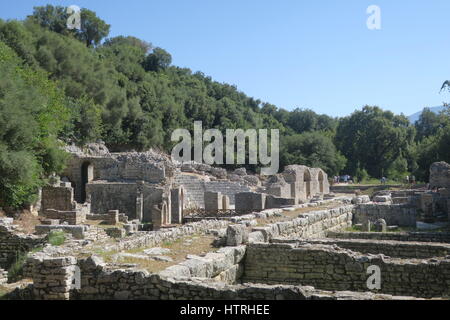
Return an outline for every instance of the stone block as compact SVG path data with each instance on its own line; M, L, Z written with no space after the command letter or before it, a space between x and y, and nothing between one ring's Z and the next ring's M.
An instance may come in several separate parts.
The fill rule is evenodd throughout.
M206 213L216 214L219 210L222 210L222 196L220 192L206 192L204 193L204 197L205 209Z
M265 206L265 194L253 192L244 192L235 194L235 211L241 214L249 213L255 211L260 211L264 210Z
M295 198L286 198L278 197L271 195L266 196L265 208L269 209L287 207L296 205L296 203Z
M248 240L248 230L245 225L240 224L236 224L234 225L230 225L228 226L226 234L227 238L227 246L237 246L247 242Z

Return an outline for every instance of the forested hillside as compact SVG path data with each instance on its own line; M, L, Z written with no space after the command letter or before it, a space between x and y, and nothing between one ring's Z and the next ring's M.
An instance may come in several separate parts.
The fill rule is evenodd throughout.
M300 108L289 111L248 96L232 85L217 82L203 73L173 66L170 53L146 41L132 37L108 38L110 26L92 11L82 9L82 30L69 30L66 26L67 17L66 8L49 6L30 8L31 15L24 21L0 21L0 205L17 206L28 201L50 173L60 171L64 164L64 154L59 151L58 142L82 144L100 139L113 151L144 150L154 146L169 152L174 144L169 140L173 130L179 128L193 129L194 120L201 120L204 128L280 129L281 166L296 163L322 168L332 175L344 173L362 178L387 176L392 179L400 179L410 173L416 174L418 179L426 180L429 163L438 160L450 160L450 136L449 111L435 115L425 111L415 125L410 124L405 116L367 106L345 118L337 119Z

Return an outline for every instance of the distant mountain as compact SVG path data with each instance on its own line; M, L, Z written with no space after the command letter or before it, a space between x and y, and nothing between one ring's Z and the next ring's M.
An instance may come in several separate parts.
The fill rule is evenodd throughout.
M408 117L409 121L413 124L417 121L419 120L420 116L422 113L422 111L420 111ZM435 107L431 107L430 110L435 113L437 114L443 110L444 110L445 107L443 106L437 106Z

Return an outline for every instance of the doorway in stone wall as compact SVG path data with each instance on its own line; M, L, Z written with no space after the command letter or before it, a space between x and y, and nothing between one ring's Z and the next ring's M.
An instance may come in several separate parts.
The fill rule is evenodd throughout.
M89 162L85 162L82 164L81 171L81 192L80 197L81 203L85 202L87 197L86 190L86 184L94 180L94 166Z

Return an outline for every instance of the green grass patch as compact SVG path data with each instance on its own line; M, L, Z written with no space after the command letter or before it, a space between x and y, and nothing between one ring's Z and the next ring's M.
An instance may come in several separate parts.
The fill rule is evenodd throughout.
M8 270L8 282L11 283L16 282L22 279L23 275L23 268L27 259L27 253L17 251L13 262Z
M65 242L66 238L66 236L64 232L62 231L53 231L49 233L48 237L48 241L51 245L55 246L59 246L63 244Z

